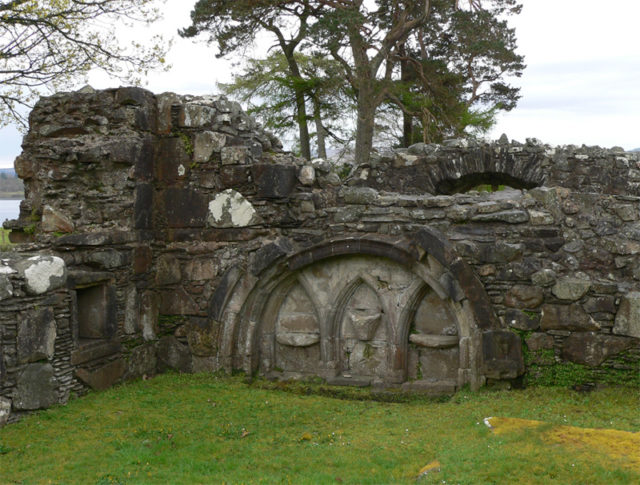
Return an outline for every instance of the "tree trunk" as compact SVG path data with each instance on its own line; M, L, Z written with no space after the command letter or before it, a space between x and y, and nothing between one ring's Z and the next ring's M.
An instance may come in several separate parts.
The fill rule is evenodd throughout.
M300 149L302 157L308 160L311 160L310 139L307 122L307 118L305 98L305 92L300 89L295 89L296 119L299 129ZM295 45L292 44L288 45L281 43L283 51L289 67L292 77L303 80L297 63L294 56Z
M378 104L374 95L374 89L371 80L363 81L358 92L357 107L357 121L355 151L355 160L357 164L365 164L369 162L372 149L375 121L375 115Z
M408 148L412 144L413 136L413 117L407 113L403 113L403 147Z
M399 54L401 57L400 65L401 75L401 80L403 83L407 83L411 81L411 71L409 68L409 64L406 58L407 55L404 41L399 48ZM403 110L403 133L402 146L406 148L412 143L412 131L413 117Z
M299 129L300 149L302 157L308 160L311 160L310 142L310 138L307 123L306 105L305 100L304 93L296 90L296 119Z
M316 129L318 158L327 159L326 144L326 133L322 121L319 103L314 98L314 118Z

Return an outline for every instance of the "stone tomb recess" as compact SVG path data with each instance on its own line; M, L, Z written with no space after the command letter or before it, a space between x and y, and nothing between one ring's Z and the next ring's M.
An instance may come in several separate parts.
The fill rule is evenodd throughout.
M453 389L458 385L458 373L463 369L460 363L459 341L469 327L459 322L464 319L463 310L448 298L428 269L423 266L415 273L392 261L377 257L343 256L316 263L286 278L275 287L259 320L258 336L260 349L259 370L266 374L287 376L316 375L346 383L365 384L376 382L403 383L410 375L414 380L449 385ZM459 384L465 384L463 372Z

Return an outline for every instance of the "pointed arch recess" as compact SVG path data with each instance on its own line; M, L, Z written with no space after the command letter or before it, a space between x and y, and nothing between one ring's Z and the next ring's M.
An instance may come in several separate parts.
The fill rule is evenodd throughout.
M210 307L210 316L222 325L220 348L220 365L228 370L241 369L250 373L260 369L260 352L259 337L264 325L268 328L277 317L277 313L292 285L305 281L297 275L309 265L344 256L377 256L394 262L423 279L413 291L399 317L400 323L393 336L389 331L389 340L394 349L390 354L389 366L397 376L406 373L407 352L406 345L412 317L427 288L432 288L441 296L445 296L457 305L455 312L466 360L461 363L459 385L470 384L474 387L482 386L482 331L500 328L500 323L495 314L484 289L471 269L455 252L453 248L441 234L429 228L423 228L410 238L392 239L377 237L344 238L325 242L299 251L292 250L279 256L257 275L237 267L229 270L214 294ZM338 317L336 312L325 319L329 324L320 323L321 356L317 373L323 377L335 376L339 362L335 338ZM366 275L352 282L352 292L366 280ZM336 301L335 312L349 300L343 295L343 301ZM315 305L314 296L309 294L310 299ZM318 318L323 319L316 308ZM349 295L346 290L340 294Z

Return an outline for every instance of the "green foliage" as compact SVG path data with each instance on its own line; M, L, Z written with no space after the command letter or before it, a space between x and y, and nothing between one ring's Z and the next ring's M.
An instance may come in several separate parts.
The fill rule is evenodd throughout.
M37 223L34 222L27 225L23 228L23 232L28 235L32 235L36 233L37 231Z
M176 133L182 142L186 153L190 156L193 154L194 150L193 144L190 137L186 134L182 132L178 132Z
M198 0L192 12L192 24L180 33L187 38L207 33L209 43L216 43L221 56L246 49L254 42L258 33L264 31L271 33L280 52L264 60L249 60L247 70L225 88L255 102L254 111L262 115L271 129L286 130L297 124L302 155L309 157L309 135L307 124L311 118L329 126L334 112L341 119L356 118L355 157L358 162L366 162L370 156L378 107L396 117L402 112L408 121L409 136L429 142L452 136L483 133L491 127L499 111L512 109L518 98L518 90L505 82L507 76L519 76L524 68L523 58L515 53L515 35L504 20L505 16L519 13L520 7L515 0L470 1L466 8L463 3L441 0L353 2L318 0ZM331 59L331 68L321 76L305 71L299 53L316 62ZM320 146L325 131L317 128L316 134Z
M532 363L527 366L527 381L530 385L539 386L553 386L572 387L587 384L599 384L622 386L634 388L640 387L640 367L614 368L599 369L570 362L554 362L553 357L553 351L540 351L531 355L530 359L541 363Z
M164 65L165 43L160 37L154 38L153 47L147 49L137 42L125 49L117 40L114 31L116 24L146 24L154 21L160 16L152 0L26 0L12 1L6 0L0 3L0 125L15 121L25 124L22 112L24 107L30 106L44 90L57 90L71 87L91 70L97 68L128 82L136 83L149 69Z
M416 395L405 403L372 401L371 390L329 386L317 382L275 383L257 380L249 386L243 377L225 378L208 375L170 374L89 395L66 405L35 414L0 430L0 442L5 453L0 455L0 475L6 483L187 483L336 483L406 483L414 483L421 467L437 459L441 464L441 472L421 478L420 483L638 483L640 472L591 448L584 449L546 444L539 433L532 431L510 435L495 435L482 422L486 416L503 416L546 421L548 426L561 425L640 431L637 396L625 389L613 388L586 394L559 388L536 388L520 391L461 391L451 398L437 401ZM336 397L325 397L331 389Z
M300 76L295 76L290 73L290 62L283 53L274 52L264 59L248 59L242 72L235 75L230 83L219 83L218 87L226 94L248 105L248 112L258 118L265 127L281 136L286 136L301 123L308 124L313 120L308 115L301 119L296 109L296 97L298 93L303 93L306 102L312 105L314 114L318 116L324 129L334 133L342 134L342 124L345 106L350 106L349 89L344 78L336 75L341 70L335 61L319 56L296 53L292 56L299 69ZM315 136L319 144L318 136L323 136L316 131Z
M479 192L484 192L491 193L499 191L505 190L506 186L504 185L500 185L482 184L472 188L471 190ZM533 313L533 315L536 315L533 311L528 313Z

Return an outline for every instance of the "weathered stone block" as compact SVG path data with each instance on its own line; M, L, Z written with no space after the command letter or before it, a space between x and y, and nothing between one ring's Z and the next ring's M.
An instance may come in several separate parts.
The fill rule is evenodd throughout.
M154 190L152 184L137 184L135 191L134 214L134 229L150 229L152 226L153 202L153 194Z
M164 315L198 315L200 311L198 306L191 296L182 288L178 288L171 290L164 290L160 291L160 313Z
M252 204L239 193L232 189L228 189L216 195L213 200L209 202L208 208L207 225L210 227L224 228L229 227L245 227L259 223L260 219Z
M220 370L220 365L218 361L217 357L203 357L194 355L192 359L192 372L197 373L214 373Z
M552 330L585 331L600 329L600 325L584 311L579 304L563 305L548 304L543 306L542 310L541 327L543 331Z
M594 297L588 298L583 304L583 308L589 313L608 313L615 314L616 310L615 297L608 295L609 296Z
M125 362L125 370L122 377L123 381L137 379L146 376L151 376L155 374L157 366L156 349L154 343L148 343L136 347L131 350Z
M154 97L152 93L145 89L137 87L121 87L116 90L115 98L116 103L124 105L139 106L145 107L154 104Z
M515 224L527 222L529 221L529 212L522 210L510 210L506 211L503 211L486 214L477 214L470 219L475 222L505 222L511 224Z
M250 259L250 270L253 275L258 275L281 258L292 252L293 248L290 242L286 239L278 239L277 241L264 245L253 254Z
M319 343L320 339L319 333L290 332L278 332L276 335L276 340L278 344L290 347L308 347Z
M214 152L220 152L226 144L226 135L220 133L208 131L204 131L204 132L196 134L194 138L193 159L195 163L203 163L208 162Z
M341 194L344 199L345 203L350 204L358 204L363 205L370 204L377 200L379 196L378 192L374 189L369 187L345 187L341 192Z
M130 260L128 251L120 251L113 249L108 249L103 251L97 250L82 254L82 258L80 260L88 265L108 270L124 266L130 263Z
M529 331L538 329L540 325L540 319L539 315L531 316L519 310L514 309L506 310L505 317L505 321L508 326L515 329L525 331Z
M153 259L153 255L152 251L150 247L145 245L134 248L133 255L133 270L135 274L141 274L146 272L150 270L152 263Z
M215 320L202 318L192 318L186 330L189 348L194 356L205 357L212 357L217 355L220 326Z
M161 372L171 369L186 373L192 372L192 358L188 346L181 343L173 336L169 336L161 339L158 343L157 361L158 365L158 371Z
M257 190L258 197L269 198L286 198L290 196L296 186L297 180L297 171L296 167L291 165L265 164L260 163L252 165L251 171Z
M35 174L34 169L34 161L24 156L20 155L15 159L14 164L15 169L17 176L24 180L32 178Z
M75 372L76 377L94 390L104 390L113 386L123 376L125 369L125 364L123 359L119 358L96 369L89 370L85 369L77 369Z
M49 407L58 402L58 382L55 377L53 367L48 363L33 363L26 366L24 370L18 375L16 386L13 396L13 408L17 410L30 410L43 409Z
M562 355L564 359L580 364L596 367L603 363L607 359L631 347L632 341L623 337L618 337L606 335L601 335L591 332L581 333L573 333L565 340Z
M638 209L630 205L624 205L619 205L614 207L614 209L619 218L626 222L636 221L638 217Z
M213 280L217 274L217 265L215 261L210 259L189 260L185 265L184 274L184 279L188 281L206 281Z
M14 291L13 286L7 274L0 274L0 300L6 299L12 296ZM16 271L6 265L3 269L8 272L14 272Z
M164 191L164 212L169 227L174 228L199 227L204 227L207 214L207 205L205 199L202 194L192 189L182 188L169 188Z
M56 256L51 256L37 255L16 263L16 269L25 276L26 289L29 294L36 295L55 290L64 286L67 278L66 264L62 259Z
M167 92L169 93L163 93L156 96L157 101L158 123L158 132L161 134L169 134L172 130L172 107L174 106L179 107L181 103L179 96L174 93Z
M143 337L146 341L155 340L158 332L158 322L160 309L160 305L158 295L152 291L145 291L140 298L140 314L139 327L142 331Z
M518 285L514 285L507 293L505 297L505 305L516 308L523 309L530 309L537 308L544 301L544 293L542 289L534 286Z
M459 340L458 336L441 335L417 334L410 334L409 341L414 344L421 347L434 348L440 349L453 347L458 345Z
M217 112L215 108L203 105L189 103L189 104L184 105L180 123L181 127L197 128L214 125Z
M312 186L315 182L316 178L316 175L314 167L310 165L302 166L298 175L298 179L302 185L308 186Z
M282 345L276 342L275 362L275 366L286 371L289 371L312 374L317 372L318 364L320 361L320 347L317 343L307 346L300 346ZM356 354L353 361L360 360ZM366 363L357 367L361 368L365 367Z
M558 279L552 289L553 294L558 298L563 300L576 301L586 294L591 286L591 281L587 275L578 275L574 276L569 276Z
M251 160L249 155L250 151L248 147L244 146L226 146L221 149L221 163L224 165L242 165L250 163Z
M542 350L546 350L553 349L554 345L554 340L552 336L544 333L535 333L525 340L528 348L531 352L536 352Z
M56 326L52 309L50 308L45 308L40 310L31 310L26 316L18 325L18 334L17 341L18 359L19 363L35 362L40 360L53 358L54 353L56 334Z
M628 292L622 299L615 320L615 324L613 328L613 333L620 335L624 335L633 337L640 338L640 292Z
M161 255L156 262L156 276L155 281L158 286L175 284L180 282L182 278L179 261L172 255Z
M545 211L529 210L530 223L533 225L549 225L554 223L553 215Z
M531 280L533 284L537 286L546 287L550 286L554 284L556 280L556 274L554 270L548 269L543 269L538 271L531 275Z
M179 137L173 137L169 138L160 138L157 142L155 160L155 168L157 180L168 185L173 184L184 177L191 163L190 157L185 146L185 141Z
M482 337L482 347L485 377L493 379L513 379L524 373L524 362L522 354L522 346L520 337L516 334L512 332L503 330L492 330L483 332Z
M521 244L506 243L499 240L498 242L481 246L480 252L478 256L479 261L486 263L507 263L522 258L524 251L524 246Z
M88 341L84 340L82 345L71 353L71 364L75 366L107 357L112 356L120 352L122 348L119 342L114 341L98 340Z
M41 227L44 232L54 232L69 233L74 231L74 224L65 214L49 205L45 205L42 214L42 223Z

